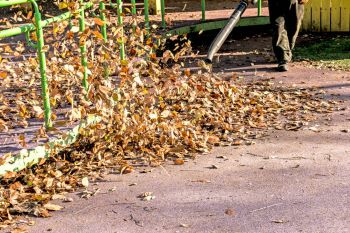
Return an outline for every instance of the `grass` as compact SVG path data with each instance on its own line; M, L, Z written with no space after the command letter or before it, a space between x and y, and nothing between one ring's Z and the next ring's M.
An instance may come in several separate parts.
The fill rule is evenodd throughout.
M302 42L296 49L294 53L297 60L303 60L310 61L312 64L317 66L338 69L350 70L350 36L338 36L334 38L312 39L303 44Z

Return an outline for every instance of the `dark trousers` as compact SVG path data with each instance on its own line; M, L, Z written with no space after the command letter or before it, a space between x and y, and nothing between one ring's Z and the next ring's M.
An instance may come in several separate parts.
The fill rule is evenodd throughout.
M298 0L269 0L269 8L270 20L272 27L273 33L272 37L273 49L278 63L289 62L292 58L292 49L294 48L295 44L299 31L304 12L304 5L298 4Z

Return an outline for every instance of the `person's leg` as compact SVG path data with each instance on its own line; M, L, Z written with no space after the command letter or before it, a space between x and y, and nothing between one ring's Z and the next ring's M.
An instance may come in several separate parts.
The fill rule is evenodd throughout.
M287 15L289 8L290 4L290 0L269 0L269 10L270 20L272 27L272 38L273 50L275 54L278 63L281 64L289 62L291 58L290 44L289 41L285 23L286 23L285 19Z
M297 37L298 36L302 21L304 13L304 5L302 4L298 4L298 2L296 2L291 4L290 9L285 20L287 32L291 50L294 48Z

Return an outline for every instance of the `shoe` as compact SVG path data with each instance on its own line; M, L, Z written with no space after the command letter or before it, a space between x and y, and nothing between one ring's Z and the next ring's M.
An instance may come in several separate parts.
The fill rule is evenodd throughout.
M285 62L281 63L279 63L277 67L277 71L281 72L285 72L288 71L288 64Z

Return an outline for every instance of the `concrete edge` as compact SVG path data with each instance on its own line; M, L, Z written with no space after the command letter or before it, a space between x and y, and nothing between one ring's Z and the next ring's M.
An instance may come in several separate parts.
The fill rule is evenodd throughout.
M33 149L24 149L19 152L19 154L15 155L10 158L2 165L0 165L0 177L4 176L7 172L18 172L24 169L33 165L37 164L41 159L50 157L54 152L57 153L63 150L63 149L77 141L81 129L87 128L88 126L92 125L101 121L100 117L93 115L88 115L88 117L75 127L67 132L63 138L53 140L43 145L38 146Z

